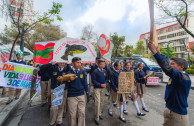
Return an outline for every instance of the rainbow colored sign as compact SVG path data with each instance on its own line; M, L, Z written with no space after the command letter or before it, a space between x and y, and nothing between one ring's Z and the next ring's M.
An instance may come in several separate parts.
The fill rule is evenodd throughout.
M30 66L25 65L11 62L6 62L3 66L2 71L1 69L0 75L1 81L0 86L7 87L9 87L21 89L31 89L31 81L33 77L33 72L35 68ZM36 89L39 93L41 91L40 84L40 77L38 77L36 81Z

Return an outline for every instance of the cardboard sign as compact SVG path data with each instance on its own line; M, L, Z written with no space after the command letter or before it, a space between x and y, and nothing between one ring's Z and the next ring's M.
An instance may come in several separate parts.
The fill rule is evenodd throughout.
M159 81L159 77L148 77L147 81L147 85L158 85Z
M106 35L105 34L101 34L101 35L98 40L97 43L97 45L100 51L102 57L109 61L111 61L111 57L113 48L114 48L114 44L110 42L110 41Z
M77 57L81 58L83 64L84 63L95 63L95 58L96 58L94 46L91 44L83 40L80 40L66 37L58 41L57 42L54 47L53 61L60 62L70 62L70 64L73 57Z
M119 82L118 89L119 93L131 93L134 89L134 72L120 72L119 77Z
M63 100L64 86L64 84L58 87L53 90L54 98L52 102L52 107L57 106L62 104Z
M47 42L36 42L35 45L34 50L34 54L33 59L36 64L47 64L51 62L52 62L53 58L53 54L54 46L56 42L57 41L49 41Z
M35 68L31 66L21 64L10 62L6 62L3 66L2 71L1 69L0 75L1 81L0 86L6 87L10 87L20 89L26 89L30 90L31 88L31 83L33 76L33 72ZM41 90L40 85L40 77L37 77L36 82L36 87L35 87L38 92L42 91Z

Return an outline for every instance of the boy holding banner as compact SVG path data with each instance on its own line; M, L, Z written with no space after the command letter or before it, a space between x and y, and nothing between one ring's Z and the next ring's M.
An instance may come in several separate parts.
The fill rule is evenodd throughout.
M75 57L72 60L73 68L67 73L71 73L76 75L77 77L76 79L67 83L68 85L67 101L68 105L69 121L69 126L77 126L75 125L81 126L85 126L85 116L86 100L85 93L87 96L87 101L89 101L89 97L87 81L84 71L80 69L81 67L81 58Z
M105 93L106 85L108 81L107 74L106 70L102 69L105 67L105 61L100 59L98 62L98 68L94 70L94 72L92 74L92 82L94 85L94 95L95 107L94 105L95 113L95 120L94 120L97 125L99 125L99 119L103 119L101 115L102 109L104 102Z
M63 84L57 80L57 77L61 76L66 74L67 72L65 65L65 63L60 63L52 62L52 64L47 64L43 65L44 69L47 69L49 73L49 75L51 79L51 103L54 99L54 97L53 90L59 86ZM62 121L64 104L64 100L61 105L55 106L51 106L50 111L50 126L54 126L56 122L57 125L55 126L63 126Z
M187 111L188 104L187 100L189 95L189 93L191 86L191 80L188 74L184 72L188 67L188 64L186 60L185 59L177 58L171 58L170 64L167 60L160 52L160 51L159 47L155 47L154 43L151 41L149 41L148 46L148 47L152 53L153 53L156 60L166 75L170 77L169 80L168 84L166 86L165 95L166 107L164 111L164 121L163 126L187 126L188 122L188 118Z
M16 54L17 59L10 62L14 62L20 64L25 64L25 63L22 58L23 58L23 51L18 51ZM9 99L6 104L8 105L9 104L13 101L14 93L14 88L9 88ZM21 94L21 90L23 89L16 89L16 95L15 100L19 99L19 98Z

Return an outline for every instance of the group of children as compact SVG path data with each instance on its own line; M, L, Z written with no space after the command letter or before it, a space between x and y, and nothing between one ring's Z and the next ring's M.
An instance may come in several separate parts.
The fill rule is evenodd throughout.
M103 120L102 111L104 103L105 94L108 89L109 95L110 106L108 112L110 116L113 116L113 103L119 102L120 106L120 114L119 119L124 122L126 122L125 117L124 119L123 113L127 115L128 113L126 108L127 100L128 96L131 95L135 107L137 111L137 116L144 116L145 114L141 112L138 106L136 99L140 96L141 103L144 111L149 112L145 105L143 98L143 94L145 93L145 83L146 77L143 71L143 64L139 63L134 75L136 88L134 90L131 94L125 93L119 93L118 88L118 84L119 76L120 72L134 72L133 66L132 62L124 62L126 63L118 62L113 63L109 64L106 60L106 62L98 57L96 59L96 63L92 64L82 64L80 58L74 57L72 60L72 64L60 63L53 62L53 63L43 65L38 69L38 73L41 77L41 85L42 107L48 102L50 106L50 126L57 124L57 126L63 126L62 121L63 117L67 110L68 114L68 121L69 126L85 126L85 112L86 104L89 100L89 97L93 96L94 100L94 122L98 125L100 124L100 120ZM51 103L54 98L53 90L57 87L61 85L61 84L65 84L63 99L63 103L61 105L52 107ZM57 77L70 73L74 74L78 77L73 79L69 82L58 82ZM49 82L49 77L50 79L50 85Z

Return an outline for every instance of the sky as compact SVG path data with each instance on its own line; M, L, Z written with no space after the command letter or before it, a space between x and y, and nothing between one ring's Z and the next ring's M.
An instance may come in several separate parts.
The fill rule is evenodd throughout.
M99 36L103 33L108 36L112 33L117 32L119 36L126 36L125 44L131 45L135 45L139 39L140 35L143 33L149 32L150 28L150 18L149 13L148 0L34 0L34 7L35 11L37 11L41 13L46 11L51 8L53 1L61 3L64 6L61 10L60 16L64 19L62 22L57 21L53 24L60 25L62 29L66 32L68 37L77 38L81 38L82 28L86 25L91 24L94 26L94 30ZM159 12L156 8L155 15L157 16Z

